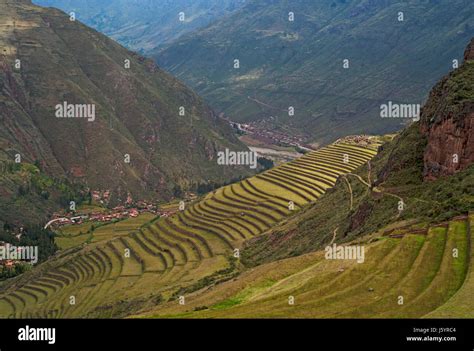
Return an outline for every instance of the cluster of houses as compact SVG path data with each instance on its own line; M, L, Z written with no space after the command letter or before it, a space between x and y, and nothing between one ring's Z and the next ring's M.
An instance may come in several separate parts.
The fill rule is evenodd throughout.
M122 206L120 206L112 209L110 213L92 213L88 216L87 220L94 222L109 222L117 219L134 218L139 216L140 212L137 208L126 209Z
M142 201L139 201L136 205L136 207L130 208L123 206L117 206L108 211L97 212L93 212L86 214L67 214L55 213L53 216L51 221L57 226L61 226L71 224L81 224L85 222L99 222L103 223L130 218L136 218L142 213L150 213L162 217L167 217L171 216L177 212L177 208L160 209L155 206Z
M81 224L87 221L92 222L110 222L114 220L118 220L122 219L139 217L137 216L142 212L147 212L147 210L139 210L136 208L126 209L122 206L114 208L108 212L93 212L88 214L74 215L70 215L54 214L52 218L57 220L55 223L60 226L64 225L73 224Z
M161 208L157 205L143 200L133 201L131 194L128 194L126 202L111 209L106 210L102 207L100 211L95 211L81 214L77 213L66 213L62 212L54 213L50 221L44 226L46 228L52 225L56 227L60 227L66 225L74 224L78 225L86 222L97 223L103 223L137 217L143 213L150 213L162 217L169 217L175 214L179 208L178 204L175 206L169 204L165 207ZM104 205L109 203L111 193L107 190L90 190L92 200L96 203ZM195 199L196 195L188 192L185 197L189 200Z
M337 140L335 143L352 143L365 146L369 145L373 143L373 137L366 135L353 135L351 136L347 136L343 138Z
M161 209L157 210L157 214L161 217L169 217L173 215L178 211L174 209L172 210L159 210Z
M305 137L301 135L288 135L281 131L275 130L273 126L274 124L273 117L271 117L267 120L263 120L247 123L242 123L230 122L231 126L243 132L252 136L252 138L266 144L277 145L285 145L299 147L305 149L312 149L310 145L305 145Z
M110 191L107 190L103 191L102 191L95 190L91 191L92 200L99 203L103 204L108 202L110 198Z

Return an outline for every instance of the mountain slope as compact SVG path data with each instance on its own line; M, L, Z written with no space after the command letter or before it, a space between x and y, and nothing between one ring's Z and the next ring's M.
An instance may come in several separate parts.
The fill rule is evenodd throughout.
M0 317L119 317L128 316L167 301L172 301L207 286L231 279L238 274L238 260L233 256L245 240L261 234L319 198L333 186L339 174L352 171L375 155L377 144L375 137L374 143L365 147L347 143L338 143L310 153L284 166L274 168L258 175L219 189L186 206L185 210L170 217L157 218L139 227L129 227L125 221L117 224L121 229L115 230L114 223L89 231L87 243L82 245L81 241L25 274L0 285ZM68 303L70 296L75 296L76 305ZM350 156L347 163L344 154Z
M424 117L422 121L421 131L428 140L428 145L424 155L424 178L429 179L435 179L443 176L450 175L465 169L474 162L474 88L472 82L474 82L474 39L465 50L464 59L465 63L462 68L453 72L438 83L431 92L428 101L423 110Z
M167 42L174 40L184 34L201 28L235 10L241 6L246 0L132 0L34 0L37 5L59 8L67 13L74 11L79 20L113 38L126 47L137 52L145 52ZM183 11L185 15L184 21L179 21L179 15Z
M199 31L184 36L174 42L157 49L153 55L159 64L196 89L219 112L223 112L234 121L250 121L277 116L276 126L289 126L304 132L309 140L327 142L344 135L365 133L380 134L400 129L407 119L380 118L380 106L391 101L395 103L421 104L435 81L452 68L453 60L462 61L463 44L473 36L474 8L470 0L440 1L379 1L363 0L341 1L330 0L314 1L255 0L247 2L238 12ZM234 69L234 59L240 60L240 69ZM295 108L294 116L289 116L288 110L290 106ZM289 21L289 11L294 13L294 22ZM403 12L403 22L398 21L399 12ZM345 59L349 60L347 70L343 66Z
M235 169L217 166L216 153L225 148L233 150L246 150L245 146L238 141L228 126L192 91L157 67L151 61L126 50L113 41L76 21L70 21L69 17L58 10L46 9L31 5L28 1L16 2L0 0L0 13L2 54L0 58L0 116L3 127L0 131L2 150L11 162L20 153L23 162L38 162L49 175L56 177L67 177L71 180L81 182L94 189L111 190L114 201L125 200L128 192L135 198L169 198L173 184L187 185L194 183L211 181L220 182L249 173L248 169ZM95 108L95 118L58 118L57 106L65 103ZM180 115L181 107L185 113Z
M358 264L356 260L326 259L324 250L266 264L246 271L236 279L215 286L211 289L204 289L188 296L186 306L170 302L140 316L159 318L163 317L174 318L403 318L442 317L463 318L472 317L472 306L474 302L468 290L472 280L473 256L469 242L472 238L469 229L474 218L472 214L469 218L456 219L445 225L426 228L422 231L418 229L408 230L398 237L380 236L358 240L350 244L365 247L365 260ZM459 249L459 257L453 257L452 253L453 248Z
M207 289L202 289L186 296L186 306L168 302L140 315L145 317L218 318L471 318L474 304L472 293L473 276L474 168L471 152L473 132L471 127L474 119L472 68L474 64L473 38L464 55L465 61L462 66L445 77L433 88L421 114L421 121L412 124L398 135L390 137L375 157L356 170L339 175L337 183L316 202L283 223L274 227L266 233L246 241L240 257L244 267L238 277ZM453 153L459 154L459 162L452 164ZM328 256L335 245L343 250Z
M421 317L436 311L446 313L442 306L451 306L462 311L467 302L459 300L469 287L472 268L472 254L470 248L473 202L474 169L472 163L450 175L431 181L423 178L424 152L434 139L423 136L420 126L432 118L431 108L423 109L421 121L411 125L399 135L386 137L383 146L378 138L347 138L241 182L221 188L190 204L174 216L153 220L138 228L118 231L105 226L91 232L89 241L66 250L21 276L0 285L0 315L6 317L120 317L132 315L162 317ZM332 243L364 246L367 254L360 264L353 260L326 260L320 249ZM468 60L445 80L451 92L472 90L472 80L458 82L473 61ZM467 122L471 113L452 115ZM427 107L437 102L429 100ZM296 303L288 304L292 296ZM401 295L405 304L398 303ZM76 304L70 304L72 295Z
M383 146L377 156L368 164L357 170L356 174L340 178L333 190L304 212L294 218L284 226L275 228L268 234L248 241L243 252L243 259L250 266L309 252L322 247L332 241L345 242L370 233L374 233L391 224L402 226L415 222L441 222L474 209L474 171L472 149L474 114L473 96L474 90L473 70L474 66L474 56L469 53L474 43L473 39L466 50L465 61L460 67L442 79L432 90L429 98L422 110L420 121L411 125ZM459 155L457 163L453 162L453 154ZM403 211L399 210L399 201L403 201Z

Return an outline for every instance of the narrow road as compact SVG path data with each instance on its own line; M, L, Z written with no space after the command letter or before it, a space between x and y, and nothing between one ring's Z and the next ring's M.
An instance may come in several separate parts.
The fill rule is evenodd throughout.
M44 227L44 229L47 229L52 223L63 220L68 220L68 218L55 218L57 219L50 220Z

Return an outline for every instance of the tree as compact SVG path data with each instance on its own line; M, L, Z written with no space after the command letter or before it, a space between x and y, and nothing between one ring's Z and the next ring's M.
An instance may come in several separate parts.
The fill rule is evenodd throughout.
M181 198L183 196L183 192L182 188L178 185L175 185L173 189L173 196L176 198Z

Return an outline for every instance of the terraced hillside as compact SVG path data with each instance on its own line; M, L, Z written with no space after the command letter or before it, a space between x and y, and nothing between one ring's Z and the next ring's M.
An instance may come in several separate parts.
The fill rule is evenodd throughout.
M153 308L159 303L174 300L215 282L229 280L235 276L238 261L234 256L244 241L262 233L311 202L315 201L329 188L333 186L339 176L353 171L373 157L378 146L376 142L367 148L353 144L337 143L306 155L294 161L238 183L218 189L201 200L188 205L185 210L172 217L159 219L132 232L119 232L114 236L104 236L104 240L93 240L90 244L76 247L63 251L51 260L22 276L0 286L0 317L116 317L128 315Z
M243 274L236 280L230 281L208 290L204 290L189 296L185 306L170 303L160 306L149 315L155 316L247 318L266 317L361 318L472 317L472 278L473 272L472 229L474 214L463 216L435 226L420 225L372 235L349 244L365 246L365 260L362 264L352 260L325 260L325 252L321 251L262 265ZM294 304L288 303L292 297Z

